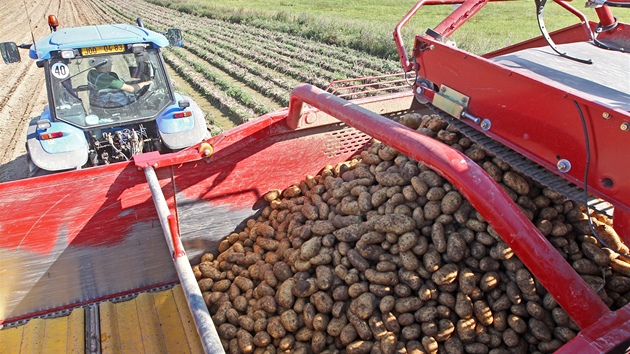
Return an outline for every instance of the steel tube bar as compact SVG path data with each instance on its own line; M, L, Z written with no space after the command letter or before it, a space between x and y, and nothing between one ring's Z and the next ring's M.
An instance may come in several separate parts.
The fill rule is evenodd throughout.
M187 257L178 257L173 260L186 299L201 340L205 354L225 353L219 337L210 315ZM165 237L165 238L172 255L179 248L184 249L179 238L175 239L178 244L176 247L173 243L173 238L171 234L168 218L170 212L156 175L155 171L150 165L144 168L145 175L149 186Z

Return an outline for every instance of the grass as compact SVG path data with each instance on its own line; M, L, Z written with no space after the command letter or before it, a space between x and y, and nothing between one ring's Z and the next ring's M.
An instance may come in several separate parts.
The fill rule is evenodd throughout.
M416 1L402 0L345 0L341 2L333 0L152 0L147 1L189 13L293 34L330 44L348 47L387 59L398 59L392 34L396 25L413 6ZM482 54L539 35L533 0L513 0L490 3L451 37L461 48L478 54ZM452 5L424 6L403 29L403 37L406 47L411 50L414 35L424 33L426 29L434 27L452 11ZM549 30L555 30L578 22L578 19L554 3L549 3L545 9L545 21ZM617 9L614 14L622 21L630 21L630 12ZM583 9L581 4L573 3L592 20L596 20L595 12L591 9Z

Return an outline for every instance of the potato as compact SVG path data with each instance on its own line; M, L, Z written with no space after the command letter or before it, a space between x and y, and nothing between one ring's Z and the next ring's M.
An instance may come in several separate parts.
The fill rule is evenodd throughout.
M326 329L326 332L330 335L334 337L339 337L341 334L344 327L348 324L345 315L340 316L342 317L337 318L333 318L330 320Z
M490 308L486 302L482 300L478 300L473 303L473 312L475 317L479 323L485 326L490 326L493 321L493 316L492 312Z
M229 340L236 337L237 332L237 328L233 325L228 323L222 323L217 329L217 331L220 337L224 339Z
M456 264L452 263L448 263L441 267L435 272L433 273L431 278L438 286L445 285L452 283L458 278L458 268Z
M582 251L587 258L591 260L595 263L600 266L606 266L610 263L610 259L606 253L602 249L595 245L587 242L583 242L581 246Z
M366 279L372 283L382 285L388 285L390 286L398 284L398 277L395 272L379 272L371 268L366 270L364 274Z
M286 309L290 309L293 305L295 298L292 293L292 289L296 282L296 279L290 278L280 284L277 291L276 290L275 298L278 305Z
M424 218L426 220L434 220L440 216L442 211L441 210L441 202L437 201L430 201L425 204L423 208Z
M489 292L496 288L499 285L500 281L500 277L498 273L496 272L487 272L482 276L480 281L479 284L480 289L484 292Z
M437 308L433 306L424 306L420 308L414 313L414 319L415 317L416 321L425 323L426 322L431 322L435 320L438 316Z
M366 341L360 340L350 343L346 348L346 350L348 354L366 354L370 353L371 350L374 345L374 343L370 341Z
M342 228L338 229L333 232L333 234L337 239L338 241L343 242L355 242L359 240L361 236L365 233L366 229L365 224L352 224Z
M519 288L523 294L530 295L534 295L536 292L536 288L534 280L531 274L527 269L522 268L516 271L516 282Z
M519 316L511 314L512 315L508 315L508 324L512 329L518 333L522 334L526 332L527 330L527 324L524 319L523 319Z
M397 337L394 333L388 332L387 333L380 341L380 346L382 354L383 353L394 353L396 349L397 345L398 342Z
M469 296L459 292L456 296L455 311L460 318L467 319L473 317L473 305L472 301Z
M363 293L356 298L351 301L349 309L356 315L363 320L367 320L371 316L375 308L379 305L377 299L375 295L371 293Z
M447 214L453 214L461 207L463 199L460 193L456 191L448 191L442 199L441 203L441 207L442 213Z
M403 326L401 333L403 339L408 340L406 341L419 339L422 334L421 326L417 323L413 323Z
M238 330L236 336L236 337L238 341L238 346L241 352L244 353L253 353L254 349L253 337L250 333L244 330Z
M501 182L503 178L503 172L497 165L490 161L487 161L482 164L482 168L497 182Z
M452 336L444 342L444 348L447 354L463 354L464 352L464 347L462 342L458 337Z
M489 349L488 346L482 343L471 343L465 345L465 349L466 353L475 354L484 354L488 353Z
M458 335L460 340L464 343L471 343L474 339L476 335L475 331L476 323L474 318L470 317L471 318L463 318L457 321L456 328L456 332Z
M475 288L477 284L477 279L474 273L468 268L463 268L459 273L459 277L458 277L460 289L463 294L468 295L472 294L472 293Z
M443 179L435 172L430 170L426 170L426 171L421 172L418 177L429 187L438 187L442 185L443 183ZM418 193L418 194L423 195L422 193Z
M454 262L458 262L463 259L466 253L467 246L465 241L461 235L457 232L453 232L447 236L446 241L446 255L449 261Z
M509 347L516 347L520 341L520 337L518 333L513 329L509 328L504 331L502 336L503 338L503 342Z
M538 339L543 342L551 341L552 335L549 329L543 321L538 320L534 318L530 318L528 322L528 326L532 334Z
M406 251L399 254L400 258L400 263L402 267L410 271L414 271L415 270L419 267L420 263L418 259L412 251Z
M266 332L262 331L260 331L255 334L252 341L255 346L260 347L265 347L270 344L272 343L272 339L270 335Z
M523 177L516 173L511 171L508 171L504 173L502 181L507 186L511 189L515 191L517 194L525 196L529 194L530 188L529 184L527 182Z
M435 249L433 245L429 245L427 252L423 256L423 262L424 266L427 271L432 273L438 270L441 264L441 257L439 253Z
M367 322L359 317L351 311L347 311L346 314L348 320L360 338L364 340L368 340L373 338L372 332Z
M404 252L410 250L415 246L418 244L419 237L417 233L418 232L410 231L412 232L407 232L402 234L398 239L398 243L400 251L400 252Z
M390 232L399 235L412 231L416 228L416 224L413 218L406 215L396 214L391 214L389 215L378 215L370 218L366 223L368 228L377 231L386 233Z

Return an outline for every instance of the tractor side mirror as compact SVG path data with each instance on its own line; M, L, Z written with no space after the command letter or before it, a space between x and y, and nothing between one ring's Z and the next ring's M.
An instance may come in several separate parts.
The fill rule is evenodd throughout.
M5 63L6 64L17 63L21 61L21 58L18 50L18 46L13 42L2 42L0 45L0 53Z
M181 47L183 43L183 39L181 30L180 29L170 28L172 29L168 29L167 33L165 35L167 38L171 46L180 47Z

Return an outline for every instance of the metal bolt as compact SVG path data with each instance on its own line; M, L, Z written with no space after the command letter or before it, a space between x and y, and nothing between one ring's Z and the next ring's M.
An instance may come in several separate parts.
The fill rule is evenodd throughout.
M558 160L557 167L559 171L564 173L568 172L571 168L571 164L568 160L564 159Z
M462 97L461 100L462 103L466 104L468 102L468 98L466 97Z
M482 129L487 131L488 130L491 128L491 121L487 119L483 119L480 125L480 126Z
M602 115L603 118L606 119L610 119L611 117L611 115L607 112L603 112Z
M629 131L630 129L630 123L626 122L625 122L621 124L620 129L623 131Z
M440 88L440 92L446 92L446 88L447 87L443 86Z

